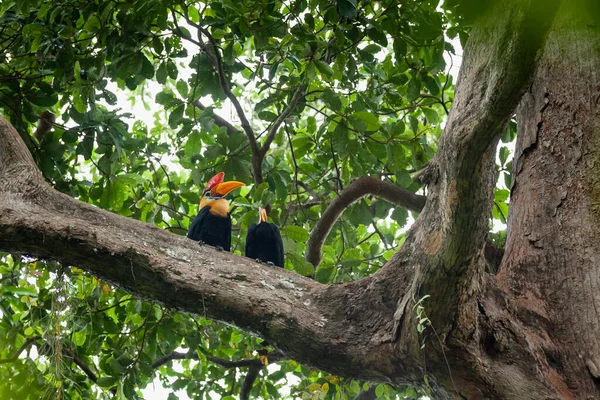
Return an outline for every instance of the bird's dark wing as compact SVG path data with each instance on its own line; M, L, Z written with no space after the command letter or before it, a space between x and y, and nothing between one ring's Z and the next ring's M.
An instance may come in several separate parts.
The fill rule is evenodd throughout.
M202 240L202 234L203 226L206 225L206 218L210 211L210 207L206 206L201 209L196 216L189 229L187 235L187 237L193 240L198 241Z
M245 256L251 258L256 258L256 243L255 245L256 232L257 224L252 224L248 229L246 239L245 252Z
M231 252L231 236L232 224L231 219L229 215L227 215L226 220L226 222L222 222L222 224L226 227L223 231L225 246L223 246L225 251Z
M213 246L221 246L225 251L230 251L231 245L231 220L229 216L224 217L215 215L210 212L210 206L206 206L200 210L189 229L187 237L196 241L202 241L207 244Z
M271 223L270 224L274 238L274 241L276 260L274 260L274 264L280 267L284 268L284 249L282 240L279 228L275 224Z

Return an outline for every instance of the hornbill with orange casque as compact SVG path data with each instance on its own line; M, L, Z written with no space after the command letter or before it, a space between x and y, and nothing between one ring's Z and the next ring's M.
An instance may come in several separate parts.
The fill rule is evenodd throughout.
M223 197L233 190L246 184L236 181L223 182L224 178L224 173L220 172L209 180L202 194L199 207L199 211L188 231L187 237L193 240L213 246L219 249L230 251L231 245L231 219L229 215L229 202Z

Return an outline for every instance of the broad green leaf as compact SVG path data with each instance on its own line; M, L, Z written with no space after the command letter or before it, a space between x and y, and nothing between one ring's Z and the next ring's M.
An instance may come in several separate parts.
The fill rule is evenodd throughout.
M365 122L367 130L370 131L374 131L379 129L380 125L379 118L375 115L369 112L364 111L360 111L352 114L352 117L356 118L364 122Z
M314 273L314 266L304 259L304 257L294 253L289 253L289 257L292 267L293 271L301 275L306 276L312 276Z
M314 63L318 71L327 79L331 78L333 76L334 72L331 66L325 62L320 60L315 60Z
M307 241L309 237L308 232L303 227L291 225L287 225L282 229L282 233L294 241L303 243Z
M439 119L438 115L436 111L430 108L424 107L423 109L422 107L423 114L424 113L428 123L433 125L437 125L439 123Z
M315 276L315 280L319 282L324 284L331 283L331 280L335 271L336 270L332 267L334 266L326 265L321 265L317 270Z

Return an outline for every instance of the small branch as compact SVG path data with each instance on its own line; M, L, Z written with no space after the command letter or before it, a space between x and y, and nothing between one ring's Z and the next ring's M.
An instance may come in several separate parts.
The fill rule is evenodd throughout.
M330 148L335 170L338 183L340 189L343 189L343 183L341 179L341 175L339 167L336 159L335 152L333 147L333 143L331 137L333 135L330 135L330 141L329 139L330 144Z
M26 340L21 346L13 355L9 357L4 359L0 359L0 364L10 363L16 361L22 352L29 348L34 342L42 338L41 336L37 335Z
M319 200L315 200L317 201L313 201L305 203L297 204L293 204L291 203L287 205L287 208L288 212L294 212L298 210L304 210L321 204L322 202Z
M343 211L353 203L366 195L370 194L384 199L396 205L415 212L420 212L425 205L426 197L412 193L400 187L373 177L363 177L354 181L333 200L324 213L313 230L307 244L306 259L316 267L318 266L321 260L321 249L329 233Z
M178 351L174 351L156 360L152 363L152 369L156 369L165 364L173 360L180 360L188 358L188 356L186 353L176 352Z
M264 365L255 365L250 367L244 380L240 393L240 400L248 400L252 387Z
M95 383L97 383L98 379L97 375L91 370L89 366L80 359L79 358L75 356L74 352L69 349L63 349L63 351L82 371L88 378L89 379Z
M228 83L226 79L226 75L223 66L221 57L218 46L215 40L207 29L197 25L197 29L205 36L208 38L210 44L210 48L205 45L201 48L206 52L208 56L212 58L219 78L219 82L222 89L227 97L232 103L240 119L242 127L248 138L253 155L260 153L255 134L250 124L240 103L235 95L231 91Z
M220 116L216 114L213 109L212 118L215 124L220 127L225 127L227 130L227 134L231 135L235 132L240 131L234 125ZM195 100L191 102L192 105L201 110L204 111L207 107L202 104L199 100Z
M252 359L246 359L235 361L228 360L206 355L207 360L226 368L248 367L257 366L264 366L264 365L260 358ZM265 355L270 363L276 362L282 360L284 357L283 353L278 351L274 351Z
M261 359L246 359L235 361L228 360L215 357L211 356L206 356L207 360L211 362L219 365L225 368L251 367L252 366L262 365Z
M277 118L273 123L267 135L265 142L260 150L261 158L264 158L269 148L275 137L278 130L281 125L285 120L293 111L296 107L298 103L303 96L306 85L302 82L297 88L292 98L287 106L283 111Z
M294 183L301 187L315 199L320 199L320 195L312 189L309 185L302 181L296 180L292 183Z
M228 360L212 356L205 355L207 360L226 368L250 367L252 366L263 365L262 361L258 358L254 359L245 359L236 361ZM152 364L152 368L155 369L173 360L180 360L189 358L192 359L197 359L196 355L174 351L156 360ZM283 359L283 354L276 351L268 354L268 359L270 363Z
M198 46L212 61L215 67L217 73L220 86L226 96L232 103L241 122L242 128L248 139L252 155L252 166L254 178L257 185L263 182L262 173L262 164L261 151L258 145L255 134L238 99L232 92L227 81L226 74L224 70L221 56L218 45L209 31L200 25L193 22L185 15L175 10L171 10L174 23L176 27L175 33ZM181 30L177 23L176 13L186 19L189 24L193 26L208 39L209 44L204 43L201 39L197 41L191 38L181 34Z

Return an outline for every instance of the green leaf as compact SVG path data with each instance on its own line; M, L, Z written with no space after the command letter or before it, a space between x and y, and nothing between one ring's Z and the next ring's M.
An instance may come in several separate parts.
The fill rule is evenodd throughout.
M360 111L352 114L351 116L358 119L362 121L366 124L366 129L369 131L374 131L380 129L380 124L378 116L366 111Z
M500 162L503 167L510 153L510 150L506 147L504 146L500 148L499 155Z
M36 292L35 288L30 287L18 286L3 286L5 287L0 287L1 288L3 293L11 293L16 295L25 296L37 296L37 292Z
M86 21L83 27L83 30L90 33L94 33L99 30L101 29L101 22L97 15L96 14L92 14Z
M306 242L308 240L309 236L308 232L303 227L291 225L288 225L282 228L282 234L297 242L302 243Z
M16 0L3 0L0 4L0 17L2 17L5 13L8 10L16 4Z
M321 264L323 265L320 265L316 272L315 276L315 280L320 283L325 284L331 283L331 280L333 277L335 270L332 265L327 265Z
M395 57L398 63L402 63L404 61L404 57L406 56L408 48L407 43L404 39L403 39L399 37L394 39L393 48Z
M347 18L351 20L355 18L356 18L357 12L357 0L337 0L337 6L341 15L342 16Z
M183 120L183 114L185 110L185 106L186 105L182 104L178 106L170 113L168 121L169 125L172 129L175 129Z
M408 84L407 91L407 101L409 102L413 102L419 97L420 93L421 86L421 82L418 76L419 75L414 75L410 80Z
M406 225L408 218L408 214L407 210L402 207L396 207L392 213L391 218L395 221L402 227Z
M179 93L182 97L186 98L188 94L188 86L186 82L181 79L179 79L176 84L176 88Z
M167 67L166 63L162 62L159 66L156 73L156 79L159 84L164 84L166 83L167 75Z
M106 388L111 388L118 382L118 378L116 377L109 376L105 376L103 377L99 377L96 383L98 386Z
M437 113L434 109L423 107L425 108L422 108L423 113L424 113L428 123L433 125L437 125L439 121L439 118Z
M72 104L76 111L80 113L84 113L87 108L87 92L84 87L79 86L74 88L72 92L72 97L73 99Z
M387 47L388 43L385 33L378 29L374 27L371 28L367 30L367 35L376 43L383 47Z
M318 71L327 79L331 78L333 76L334 72L331 66L325 62L320 60L315 60L314 63Z
M334 91L328 88L323 91L322 97L325 102L330 106L333 111L340 112L342 108L342 102L341 100L336 94ZM313 120L314 122L314 118L313 116ZM312 131L314 132L314 128Z
M439 84L437 80L435 79L430 75L425 75L423 78L423 82L428 91L434 96L438 96L440 93L441 89Z
M289 253L289 256L294 273L295 272L303 276L312 276L314 272L314 267L300 255L293 253Z

